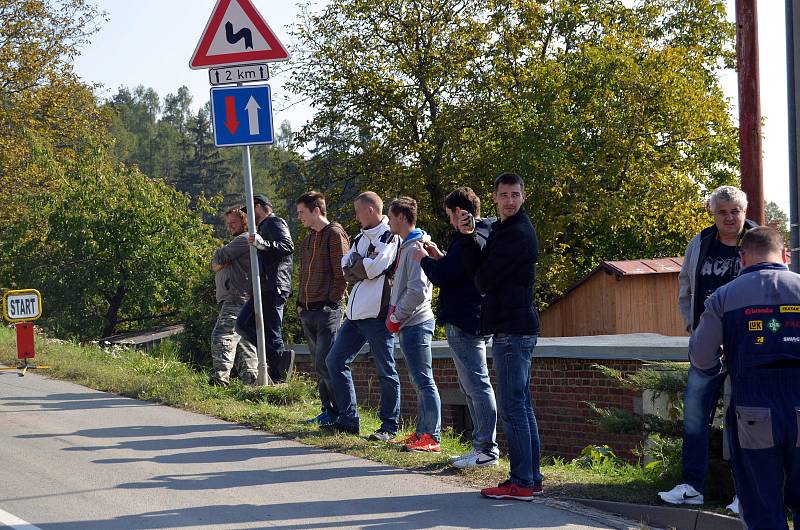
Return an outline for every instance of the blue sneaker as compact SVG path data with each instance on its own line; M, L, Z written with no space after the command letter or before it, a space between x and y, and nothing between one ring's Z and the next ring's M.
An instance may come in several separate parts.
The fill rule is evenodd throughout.
M325 425L335 422L336 418L331 416L324 411L313 418L304 421L305 424L312 424L317 423L321 425Z

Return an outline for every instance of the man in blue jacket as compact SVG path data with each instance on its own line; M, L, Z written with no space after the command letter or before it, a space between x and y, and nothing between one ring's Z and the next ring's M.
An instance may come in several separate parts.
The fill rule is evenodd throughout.
M488 337L481 333L480 322L481 295L463 262L463 242L456 232L446 253L442 253L432 242L415 249L414 256L431 282L440 289L436 317L439 323L444 323L447 339L458 375L460 389L464 393L473 426L471 451L453 459L453 466L459 468L497 466L499 452L496 440L497 409L494 392L490 382L486 358L486 345ZM444 206L452 227L458 231L460 212L465 210L475 217L477 241L482 250L489 235L494 218L480 220L480 200L470 187L459 187L445 198Z
M532 356L539 332L539 318L533 302L536 265L538 258L538 242L534 228L523 206L525 198L524 181L515 173L503 173L495 179L493 197L500 219L492 224L492 229L484 248L479 243L474 216L467 211L461 212L458 227L464 251L463 260L468 272L483 295L481 310L481 334L493 334L492 359L496 374L498 404L506 435L510 462L510 478L496 487L484 488L480 493L486 497L529 501L543 493L540 466L540 442L538 428L531 401L530 378Z
M721 344L731 382L732 394L726 417L726 428L730 434L732 459L741 516L749 530L787 529L786 505L794 512L794 528L800 528L800 384L800 276L787 269L783 237L776 229L759 226L747 232L742 239L740 252L743 269L739 277L719 288L707 299L700 321L690 340L690 361L695 369L709 374L719 372Z

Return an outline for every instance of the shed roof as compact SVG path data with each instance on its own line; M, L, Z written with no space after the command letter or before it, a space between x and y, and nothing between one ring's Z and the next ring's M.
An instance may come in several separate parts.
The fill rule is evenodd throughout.
M551 306L567 296L571 292L580 286L599 271L603 270L610 274L614 274L618 276L670 273L679 273L683 262L683 257L671 257L667 258L632 260L610 261L603 262L573 285L565 291L562 295L551 300L549 304Z

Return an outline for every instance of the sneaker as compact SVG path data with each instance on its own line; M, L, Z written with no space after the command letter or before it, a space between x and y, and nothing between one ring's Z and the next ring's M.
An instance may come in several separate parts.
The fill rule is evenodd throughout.
M382 429L378 429L373 433L369 435L368 439L372 441L389 442L395 438L397 434L390 432L386 431Z
M321 425L324 424L331 423L336 419L331 417L327 412L323 411L318 415L313 418L304 421L303 424L312 424L317 423Z
M350 434L359 435L359 427L351 425L344 425L338 421L334 421L328 424L321 424L321 428L326 431L334 433L343 433Z
M686 484L679 484L669 491L663 492L658 492L658 497L664 502L672 504L681 504L700 505L704 503L704 499L703 495L690 485Z
M543 495L543 490L541 485L535 485L529 488L522 487L508 480L501 483L496 487L485 488L481 490L481 494L485 497L499 499L510 499L526 501L531 501L536 496Z
M732 512L736 515L740 515L739 505L739 501L738 496L735 496L730 504L726 506L726 509Z
M440 443L429 434L425 433L415 441L404 445L404 450L418 452L441 452Z
M404 446L409 444L414 443L419 440L416 433L412 433L401 439L396 438L388 441L388 443L396 445L402 445Z
M493 454L477 450L474 450L452 461L452 465L456 468L463 469L475 467L493 466L497 466L499 462L498 456Z
M295 358L295 354L294 350L288 349L284 349L277 352L269 359L268 367L268 373L271 380L275 383L281 383L286 382L292 372Z

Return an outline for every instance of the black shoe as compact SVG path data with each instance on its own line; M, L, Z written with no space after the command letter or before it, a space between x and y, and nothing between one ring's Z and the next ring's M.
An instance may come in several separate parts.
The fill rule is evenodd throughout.
M229 382L224 380L222 380L212 376L212 377L209 378L209 386L227 387L229 386Z
M281 383L287 380L293 370L295 356L295 352L290 349L285 349L275 353L268 367L268 373L272 381L276 383Z
M327 431L334 433L346 433L348 434L359 435L359 426L345 425L337 421L327 424L321 425L321 429Z
M388 442L396 437L396 433L389 432L382 429L379 429L373 433L369 435L368 439L372 441Z

